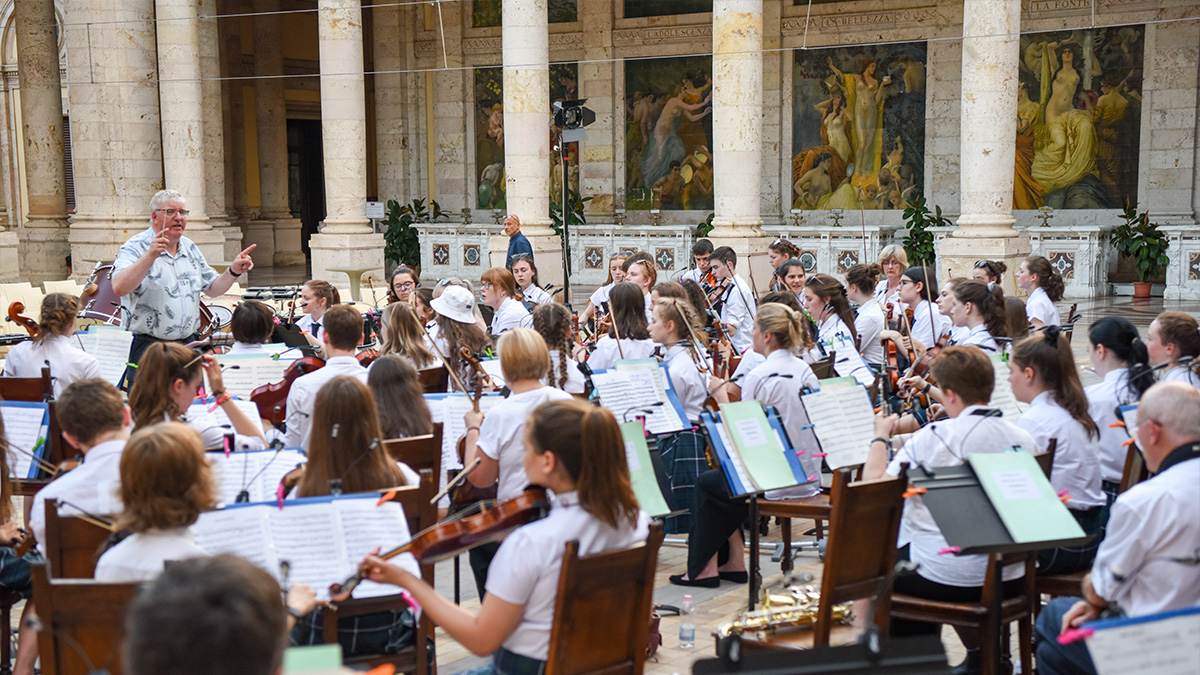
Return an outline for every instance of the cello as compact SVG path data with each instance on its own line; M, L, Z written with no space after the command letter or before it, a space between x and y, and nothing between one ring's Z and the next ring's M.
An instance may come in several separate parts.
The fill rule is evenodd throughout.
M30 338L35 338L39 335L40 329L39 324L31 318L22 315L26 308L24 304L18 301L10 304L8 309L7 316L8 320L17 324L24 328L28 333Z
M289 391L294 381L300 377L315 371L325 365L325 361L317 357L304 357L292 363L285 372L283 378L280 382L262 385L256 388L251 392L250 399L257 407L261 418L269 421L277 426L283 423L286 418L286 403Z

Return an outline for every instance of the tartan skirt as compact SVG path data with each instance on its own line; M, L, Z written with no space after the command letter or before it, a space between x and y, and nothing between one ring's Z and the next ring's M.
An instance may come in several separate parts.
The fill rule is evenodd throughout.
M705 451L707 443L705 437L696 429L690 429L659 437L659 447L669 479L671 488L670 500L673 510L686 510L687 513L668 517L664 526L665 532L671 534L688 533L691 527L696 479L703 472L709 469Z

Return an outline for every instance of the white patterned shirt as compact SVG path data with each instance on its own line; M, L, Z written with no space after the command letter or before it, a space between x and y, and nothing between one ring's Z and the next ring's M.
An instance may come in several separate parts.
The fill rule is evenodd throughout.
M196 333L200 326L199 295L211 286L218 274L206 261L196 244L185 236L178 241L177 255L173 256L167 251L161 252L137 288L122 297L122 305L127 311L127 329L135 333L146 334L163 340L183 340ZM114 273L122 271L131 266L148 251L155 235L154 228L148 227L145 231L130 238L121 248L114 265Z

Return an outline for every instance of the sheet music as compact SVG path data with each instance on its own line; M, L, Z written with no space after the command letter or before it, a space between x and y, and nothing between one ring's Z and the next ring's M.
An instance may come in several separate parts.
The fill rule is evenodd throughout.
M874 432L874 411L865 389L858 387L847 387L821 390L801 397L828 465L833 469L865 463Z
M277 488L283 476L307 460L301 451L284 449L277 453L273 450L237 452L227 457L223 452L211 452L207 454L211 461L214 480L217 487L219 506L235 503L238 494L244 487L249 493L249 502L267 502L275 500Z
M214 403L209 399L202 403L193 402L186 412L188 420L208 419L212 425L222 426L229 425L229 430L233 431L232 425L223 409L218 407L210 413L208 410ZM235 400L234 401L237 408L241 410L252 421L260 418L257 406L249 400Z
M94 325L89 327L87 332L77 332L83 350L96 358L99 364L101 377L115 386L119 384L129 360L129 352L133 337L132 333L116 327L102 327Z
M501 362L499 358L489 359L481 360L480 364L483 369L491 378L497 387L504 387L506 381L503 375L501 366Z
M473 407L467 395L447 395L439 401L426 399L432 412L435 408L439 409L443 426L442 449L442 464L443 472L439 490L444 486L446 472L460 469L464 467L457 453L457 440L467 431L463 416ZM479 399L480 410L485 413L505 399L498 395L483 395ZM434 422L438 421L435 417Z
M44 445L47 434L48 408L46 403L12 402L0 402L0 411L2 415L7 442L25 452L12 451L8 453L10 465L10 476L16 478L30 478L33 474L33 460L30 454L41 439ZM44 448L38 452L39 457L45 457Z
M268 355L259 355L228 354L217 355L217 359L224 369L221 378L227 392L240 399L248 399L255 388L263 385L281 381L287 368L295 361L295 357L275 360ZM257 418L257 411L253 418Z
M279 581L277 557L271 544L266 511L252 508L227 509L202 513L192 528L198 546L211 554L230 553L245 558L266 571Z
M641 369L613 370L593 373L592 380L599 393L600 402L611 411L619 422L629 421L638 415L646 415L646 429L654 435L684 430L690 426L679 414L668 397L660 375L655 370Z
M291 567L291 581L311 585L320 600L328 600L328 586L348 576L343 535L345 534L336 517L330 502L310 504L300 504L286 507L280 510L273 506L267 507L270 536L278 560L287 560Z
M1123 675L1140 672L1162 675L1195 675L1200 658L1200 610L1193 608L1167 614L1165 618L1122 620L1113 621L1124 624L1106 628L1103 621L1085 625L1095 631L1087 640L1087 645L1098 675Z
M411 538L404 512L400 504L396 502L387 502L377 506L374 500L366 499L334 500L335 511L341 524L341 531L345 536L345 546L347 571L346 576L353 572L366 555L378 548L388 550L408 542ZM354 592L356 597L375 597L395 594L399 590L394 586L365 581ZM420 577L420 567L415 557L410 554L403 554L388 562L401 567Z
M994 370L995 383L988 407L999 409L1003 414L1005 419L1010 422L1014 422L1024 411L1021 405L1015 398L1009 380L1009 367L999 354L992 354L991 359Z
M750 478L736 451L733 443L723 422L717 421L715 426L718 431L720 440L726 449L726 453L744 490L751 491L758 491L758 487Z

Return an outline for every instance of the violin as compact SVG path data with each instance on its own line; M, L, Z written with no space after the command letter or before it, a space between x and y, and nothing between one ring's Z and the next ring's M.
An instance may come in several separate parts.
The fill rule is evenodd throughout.
M932 364L937 355L950 344L951 337L948 331L939 337L934 345L928 348L924 354L915 362L910 370L910 376L918 376L927 379Z
M451 501L457 506L463 506L496 499L497 495L498 485L486 487L478 487L466 481L462 481L450 491ZM482 380L477 378L473 394L468 394L474 411L479 412L479 402L482 392ZM458 438L456 445L459 461L465 465L466 437L466 431L463 435Z
M40 331L38 323L34 320L28 317L22 315L26 308L24 304L20 302L14 302L9 305L7 316L9 321L16 323L24 328L28 332L30 337L37 337Z
M490 376L482 366L477 355L472 353L467 347L461 347L460 352L461 358L469 364L476 374L478 383L485 387L495 387L494 383ZM477 402L478 398L478 394L475 395L476 410L478 410Z
M293 362L284 373L283 379L279 382L260 386L253 390L249 398L257 406L261 417L276 425L282 424L286 418L286 400L292 384L295 380L324 366L325 360L315 357L304 357Z
M378 349L372 349L359 350L356 354L356 358L362 367L367 367L379 357L380 353Z
M423 563L437 562L457 555L476 546L501 539L520 527L545 517L550 509L550 505L545 488L530 486L522 495L493 506L484 506L481 512L474 515L449 520L429 528L416 535L407 543L380 554L379 559L388 560L409 552ZM353 591L364 579L364 570L360 569L341 583L332 584L329 589L331 599L336 602L342 602L350 598Z
M887 391L893 393L897 392L900 374L899 371L898 350L894 342L888 338L883 338L882 342L885 352L885 376L881 380L887 385ZM886 311L885 326L890 326L891 324L895 307L893 303L886 304Z

